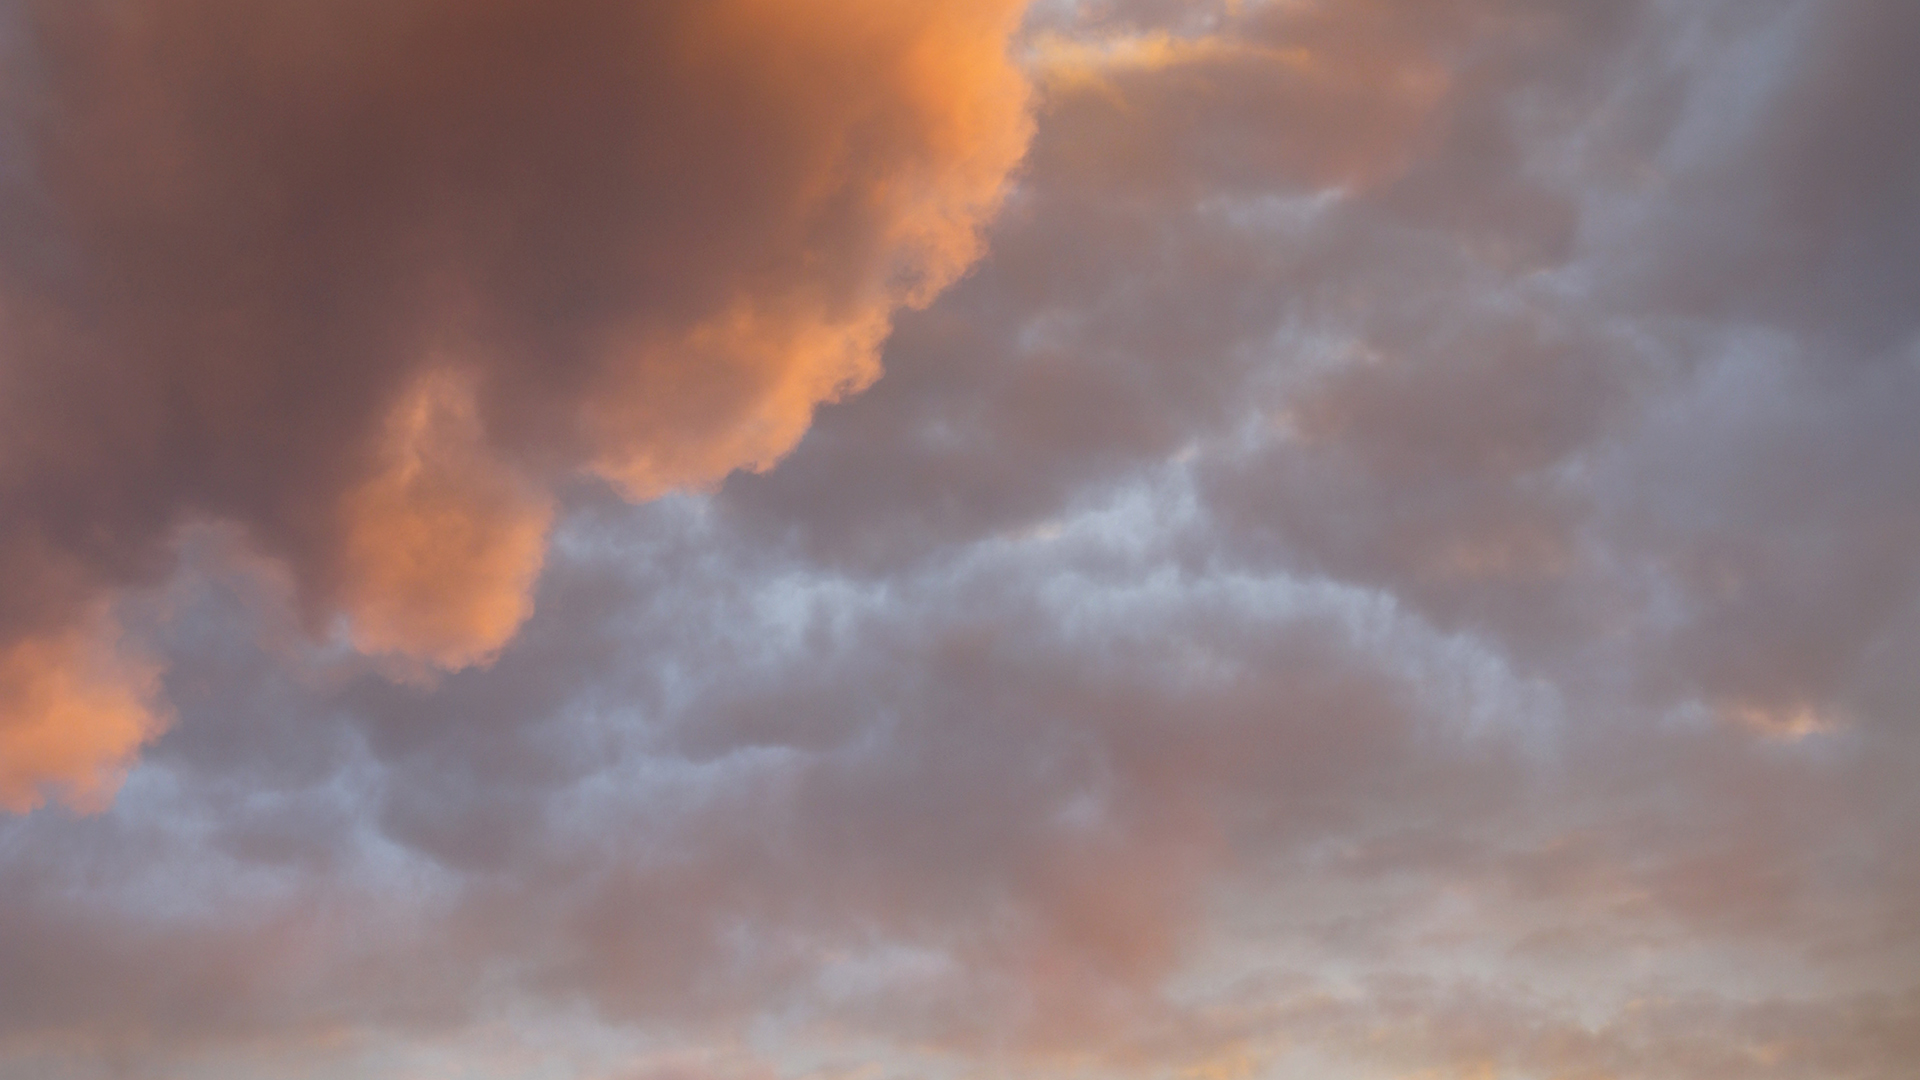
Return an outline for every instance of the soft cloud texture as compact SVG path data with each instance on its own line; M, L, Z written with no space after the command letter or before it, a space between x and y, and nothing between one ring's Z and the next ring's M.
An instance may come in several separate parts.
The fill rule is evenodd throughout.
M341 617L355 646L429 668L456 669L494 657L527 615L551 523L551 487L579 473L600 475L636 499L716 483L735 469L767 469L801 437L816 406L871 383L894 309L927 302L979 254L978 233L1027 141L1026 82L1006 57L1016 3L718 3L338 1L289 7L223 0L142 3L17 1L6 5L6 219L0 235L0 431L0 641L28 650L61 651L88 611L167 574L177 530L194 522L229 521L288 572L316 632ZM104 709L100 735L65 742L60 763L16 761L10 772L93 787L158 722L125 717L130 697L57 705L55 690L19 691L5 723L22 734Z
M61 636L38 636L16 641L0 657L0 714L9 721L0 727L0 809L20 814L38 805L44 788L56 787L71 806L98 811L106 806L138 747L157 733L159 708L154 699L156 676L150 665L131 660L114 649L117 631L104 616L93 613L93 628L72 630Z
M684 383L686 411L626 420L692 455L604 444L602 401L654 409L648 393L555 398L414 368L364 420L361 465L337 490L371 537L314 607L299 563L232 525L176 531L180 568L120 603L121 633L154 649L177 720L97 817L46 810L0 824L0 997L0 1075L673 1078L1235 1076L1356 1080L1902 1080L1914 1061L1920 908L1914 500L1920 325L1910 109L1920 23L1896 2L1210 3L1035 3L1012 44L1038 96L1033 145L977 268L935 299L900 280L883 379L820 412L779 466L637 505L559 475L596 468L632 496L706 452L754 465L745 442L692 438L728 409L730 382ZM886 324L809 330L776 302L619 337L628 356L835 355ZM523 308L441 348L452 355L555 331L570 309ZM472 542L412 544L439 517L504 527L442 533ZM100 678L147 693L140 664L106 665ZM315 639L312 611L351 616L344 637ZM539 294L584 304L586 272ZM749 20L769 37L819 28Z

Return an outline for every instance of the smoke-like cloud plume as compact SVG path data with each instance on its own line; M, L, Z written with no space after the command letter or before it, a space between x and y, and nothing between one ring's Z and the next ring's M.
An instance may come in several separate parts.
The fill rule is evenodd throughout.
M560 481L591 474L640 499L769 466L798 442L816 406L871 383L894 310L926 302L967 268L1028 137L1028 86L1006 53L1023 5L1012 0L338 0L290 5L234 0L3 0L0 8L0 514L0 804L21 811L54 791L91 807L160 721L150 671L117 651L104 610L123 591L165 578L179 528L204 520L238 524L255 550L285 566L309 628L418 669L455 669L489 661L528 616Z

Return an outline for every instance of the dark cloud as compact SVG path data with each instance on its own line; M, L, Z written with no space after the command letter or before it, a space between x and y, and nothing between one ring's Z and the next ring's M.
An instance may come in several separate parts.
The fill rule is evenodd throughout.
M31 806L41 785L70 785L77 800L96 803L117 764L159 723L140 684L84 654L114 649L100 609L118 588L154 583L169 571L173 531L200 519L231 522L286 570L314 630L341 620L357 648L446 669L492 658L525 619L552 519L551 483L575 472L595 473L637 498L714 483L736 468L766 468L800 437L815 405L871 382L893 309L927 300L975 258L976 232L1025 144L1025 82L1004 57L1016 4L781 4L334 2L285 10L248 3L18 3L6 5L14 63L5 78L8 219L0 252L0 324L6 393L0 471L0 643L9 664L68 674L8 678L6 804ZM83 730L87 713L102 716L91 745L42 750L41 726Z

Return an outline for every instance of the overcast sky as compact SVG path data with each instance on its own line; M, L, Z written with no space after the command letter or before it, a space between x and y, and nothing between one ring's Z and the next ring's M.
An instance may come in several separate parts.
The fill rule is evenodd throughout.
M1920 1045L1920 4L1901 0L0 0L0 1080L1132 1080L1911 1080Z

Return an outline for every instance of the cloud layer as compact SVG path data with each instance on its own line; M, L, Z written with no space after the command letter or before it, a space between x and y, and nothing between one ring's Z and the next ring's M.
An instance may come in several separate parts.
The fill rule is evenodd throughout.
M524 125L422 126L363 164L428 245L390 248L368 310L440 316L431 359L406 359L364 408L260 427L357 424L286 500L178 501L122 562L49 525L16 531L47 611L0 673L124 718L101 780L51 765L17 783L99 809L152 708L178 714L101 814L44 810L0 822L1 1076L742 1078L1250 1076L1276 1080L1902 1080L1920 1049L1920 812L1912 653L1920 645L1919 244L1913 95L1920 19L1897 1L1585 4L1544 0L1114 3L976 5L781 7L655 8L699 57L681 104L653 118L683 160L740 162L628 204L571 171L627 153L590 140L640 116L572 130L493 80L473 92ZM561 103L599 102L627 76L550 59L594 55L626 7L581 5L543 47L480 47L545 23L502 5L440 71L391 73L433 100L510 57ZM457 175L476 196L564 191L529 233L440 207ZM975 270L956 281L1022 139L1026 86L1036 93L1033 140ZM884 378L801 425L886 336ZM361 324L296 306L240 310L270 327ZM457 240L459 274L419 275L414 255ZM40 521L95 522L24 479ZM124 467L91 439L50 442L100 473ZM543 152L511 170L488 151L504 130ZM316 126L285 176L326 177ZM58 283L58 244L16 258ZM230 61L201 54L180 69L214 80ZM285 92L324 119L346 99ZM938 107L911 87L974 87ZM385 286L428 279L432 303Z

